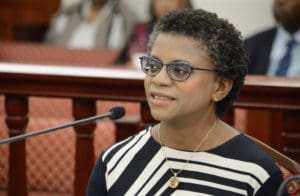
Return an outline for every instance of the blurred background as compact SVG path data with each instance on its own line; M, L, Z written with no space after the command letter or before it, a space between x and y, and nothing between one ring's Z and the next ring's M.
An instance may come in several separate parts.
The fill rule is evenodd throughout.
M0 9L0 40L11 40L15 39L15 36L19 36L19 40L23 29L27 27L27 31L31 30L33 31L38 29L45 32L50 20L60 8L63 9L67 8L79 2L81 0L53 0L49 1L31 0L1 0ZM243 36L248 36L260 30L266 29L274 24L272 13L272 0L225 0L227 1L219 0L192 0L193 7L202 8L215 12L220 16L228 19L242 32ZM148 8L150 0L119 0L124 4L128 5L129 7L136 16L137 21L147 21L149 18L149 13Z

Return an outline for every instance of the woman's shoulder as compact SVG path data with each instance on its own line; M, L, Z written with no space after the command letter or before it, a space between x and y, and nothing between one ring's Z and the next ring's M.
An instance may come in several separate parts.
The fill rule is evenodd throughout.
M234 137L225 143L216 148L211 150L212 153L217 154L230 159L237 160L244 163L253 164L257 165L263 168L268 172L271 173L278 170L278 168L274 161L269 154L268 154L256 144L245 135L245 134L242 133Z
M142 130L136 134L129 137L116 143L115 143L108 147L102 152L101 157L102 161L106 161L108 160L116 154L116 153L126 151L134 146L138 145L140 143L148 140L152 138L150 133L151 127L145 128L147 129Z

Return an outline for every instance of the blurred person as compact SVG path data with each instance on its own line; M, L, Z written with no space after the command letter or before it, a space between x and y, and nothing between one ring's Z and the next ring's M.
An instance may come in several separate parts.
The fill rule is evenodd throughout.
M151 14L150 20L146 22L142 22L138 23L134 26L132 34L127 42L126 46L122 51L119 58L115 64L126 64L133 67L138 65L138 57L146 53L146 45L148 36L152 31L154 26L160 18L170 11L178 9L187 8L191 8L192 4L190 0L151 0L149 8L150 16Z
M131 33L133 27L136 22L135 16L123 1L113 0L85 0L73 5L58 12L51 22L50 26L45 38L44 43L51 45L77 49L107 48L112 49L119 50L123 48L126 41Z
M273 14L277 24L277 26L262 32L260 32L250 37L245 40L245 46L249 54L249 74L254 74L272 76L300 77L300 0L273 0Z

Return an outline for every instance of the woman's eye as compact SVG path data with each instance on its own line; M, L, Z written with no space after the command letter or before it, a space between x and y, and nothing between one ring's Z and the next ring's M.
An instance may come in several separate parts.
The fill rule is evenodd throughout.
M151 69L160 69L160 65L156 62L148 62L148 67Z
M177 74L184 75L188 73L189 72L187 68L185 66L175 65L173 69L173 71Z

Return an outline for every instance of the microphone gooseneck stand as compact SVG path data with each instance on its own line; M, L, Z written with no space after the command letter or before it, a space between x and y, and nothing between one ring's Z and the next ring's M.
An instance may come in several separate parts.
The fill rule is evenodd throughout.
M0 140L0 145L7 143L11 143L14 142L38 135L61 129L68 127L73 126L84 123L92 122L100 119L108 117L113 120L116 120L121 118L125 115L125 111L124 107L115 107L111 109L108 112L104 114L91 117L74 121L70 123L65 124L50 128L47 128L39 131L27 133L19 135L12 137L6 139Z

